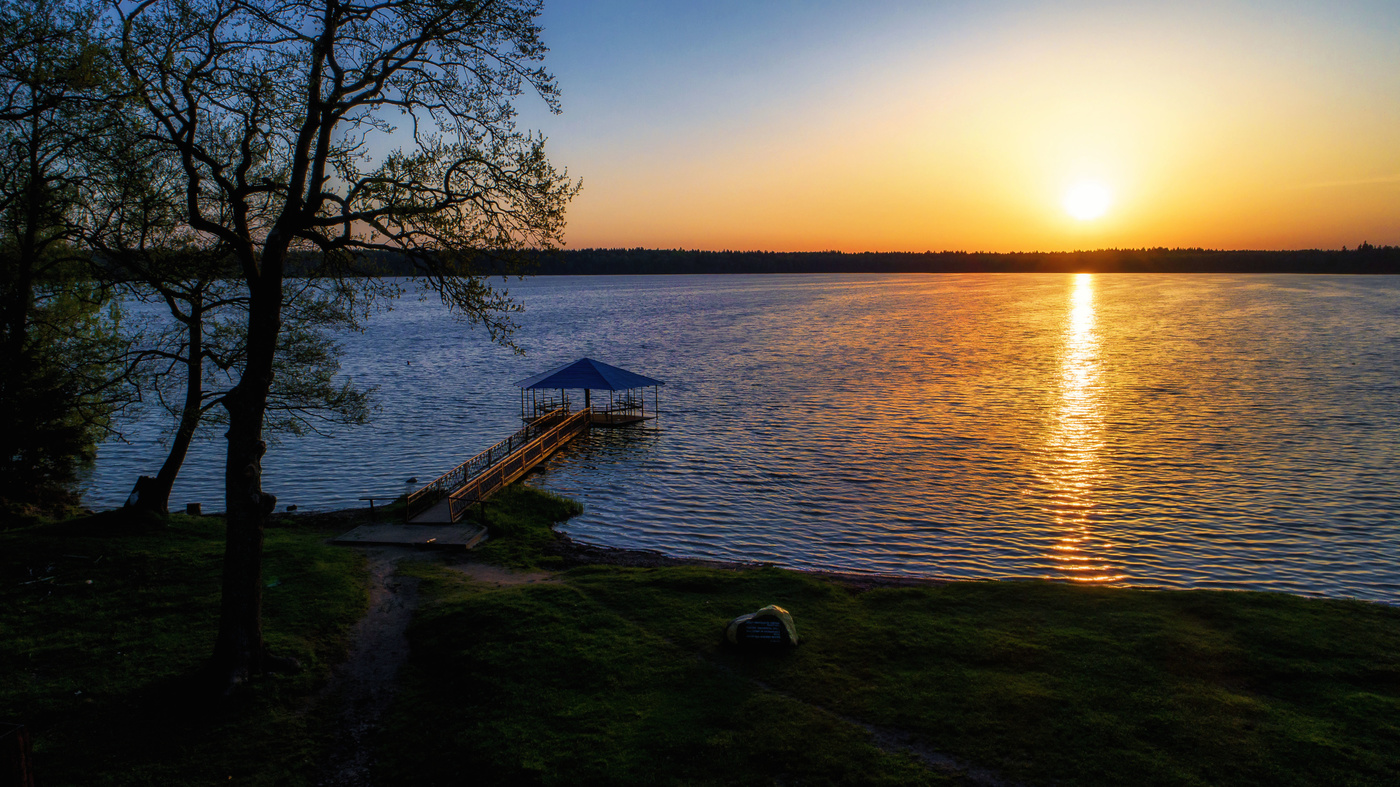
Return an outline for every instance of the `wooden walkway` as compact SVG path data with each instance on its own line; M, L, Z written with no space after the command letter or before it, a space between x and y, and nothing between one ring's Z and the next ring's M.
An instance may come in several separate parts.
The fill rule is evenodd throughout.
M491 495L523 476L562 446L589 428L593 419L592 410L587 408L572 413L562 407L532 421L517 433L457 467L407 497L407 521L411 524L446 524L459 522L472 504L484 501Z

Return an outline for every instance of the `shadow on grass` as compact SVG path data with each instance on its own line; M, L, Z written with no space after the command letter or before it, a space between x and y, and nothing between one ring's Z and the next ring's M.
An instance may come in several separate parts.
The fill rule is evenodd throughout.
M0 534L0 670L0 718L27 724L34 736L36 774L43 785L187 784L234 781L247 784L294 784L306 782L323 736L318 715L306 713L307 699L345 653L347 631L366 604L363 559L358 554L324 545L325 531L283 526L268 528L264 565L264 624L266 640L275 651L297 657L308 668L298 675L260 678L237 708L210 712L194 680L212 644L217 620L223 537L223 520L175 515L168 519L111 512L68 522L36 526Z

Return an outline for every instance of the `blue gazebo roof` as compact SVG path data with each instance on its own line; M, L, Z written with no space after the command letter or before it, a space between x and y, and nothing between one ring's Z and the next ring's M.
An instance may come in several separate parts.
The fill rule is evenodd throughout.
M581 359L516 382L517 386L524 389L562 389L625 390L642 387L664 385L664 382L588 358Z

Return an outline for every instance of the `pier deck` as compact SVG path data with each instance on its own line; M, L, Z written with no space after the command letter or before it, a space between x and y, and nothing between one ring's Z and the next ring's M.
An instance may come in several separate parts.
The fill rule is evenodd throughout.
M447 524L459 522L472 504L482 502L544 461L559 448L589 428L593 424L594 412L589 408L573 412L562 407L531 421L520 431L408 496L406 510L409 525Z

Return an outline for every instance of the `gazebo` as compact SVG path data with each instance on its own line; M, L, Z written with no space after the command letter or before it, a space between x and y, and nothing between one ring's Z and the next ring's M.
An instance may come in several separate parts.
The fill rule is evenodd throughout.
M588 358L582 358L575 361L525 379L515 383L521 390L521 418L527 422L560 407L570 407L567 391L583 389L584 395L583 408L593 408L592 424L596 426L622 426L650 419L644 413L644 389L653 388L653 412L657 409L659 398L657 391L664 382ZM591 395L593 390L608 391L607 405L594 407Z

